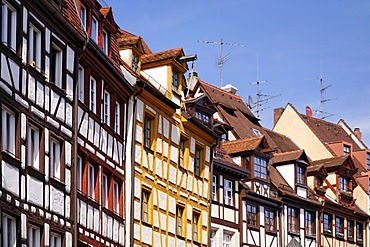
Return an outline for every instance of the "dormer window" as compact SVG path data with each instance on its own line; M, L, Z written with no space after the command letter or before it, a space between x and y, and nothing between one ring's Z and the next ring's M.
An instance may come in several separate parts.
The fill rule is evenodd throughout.
M81 22L83 26L83 28L86 32L87 20L87 10L85 6L81 5L80 16Z
M296 183L298 184L305 185L306 183L306 168L302 166L298 165L297 164L296 173Z
M109 36L107 32L105 31L103 31L102 40L102 48L103 52L107 55L109 54Z
M132 64L132 70L136 73L138 72L139 62L139 57L138 55L134 53L133 55Z
M367 169L370 170L370 153L366 153L366 159Z
M210 122L210 115L204 112L197 110L196 111L196 118L205 123L208 125Z
M343 151L344 155L346 155L351 153L351 147L348 145L343 145Z
M349 188L349 183L348 179L341 176L340 177L340 190L343 191L347 192L350 191Z
M254 175L255 177L259 177L265 179L267 178L267 160L257 156L255 156L254 159Z
M252 129L255 135L257 136L261 136L261 135L260 131L256 129Z
M176 71L172 71L172 91L173 91L177 92L178 90L178 85L179 87L178 82L178 73Z
M91 35L90 35L93 40L97 43L98 41L98 22L93 16L92 20L91 29Z

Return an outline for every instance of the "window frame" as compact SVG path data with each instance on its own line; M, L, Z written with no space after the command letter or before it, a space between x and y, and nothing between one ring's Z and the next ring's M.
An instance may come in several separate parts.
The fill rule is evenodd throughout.
M344 237L344 218L342 217L336 216L335 219L335 234L336 238L338 238L343 239Z
M202 164L202 148L198 146L195 147L194 160L194 175L199 177L201 176Z
M295 234L299 234L300 228L299 209L294 207L290 207L290 205L287 210L288 210L287 218L288 232L291 233Z
M118 181L114 180L113 181L113 211L118 214L120 213L120 209L121 209L120 205L121 191L121 187Z
M34 168L38 170L40 170L40 166L41 138L41 132L40 128L39 128L34 125L29 123L28 125L27 132L27 165Z
M265 228L267 232L276 232L276 211L273 210L268 208L265 208Z
M1 29L1 42L6 46L11 49L11 50L16 51L17 41L17 28L18 9L11 4L7 1L6 2L2 2L2 6ZM11 16L9 18L9 14L10 12Z
M234 205L233 200L233 181L228 179L224 178L223 184L224 192L224 204L229 206L233 206Z
M301 165L297 164L296 167L296 184L302 185L306 185L307 182L306 177L306 167L305 167Z
M352 220L347 219L347 239L348 241L352 241L352 243L355 239L355 228L354 221Z
M192 237L193 241L199 242L200 236L199 225L200 217L200 213L193 211L192 220Z
M109 177L104 172L102 175L102 179L101 184L102 182L101 189L101 206L107 208L109 207L109 186Z
M83 5L81 3L80 12L80 19L83 26L83 28L86 32L87 28L87 8Z
M4 105L2 105L2 130L1 137L2 135L1 142L2 150L15 157L16 155L16 135L17 125L16 127L17 117L16 112L13 111Z
M3 213L2 216L2 242L3 246L9 246L9 239L10 241L10 245L13 246L17 246L17 219L14 217L6 213ZM10 227L9 225L10 222ZM9 233L10 231L10 235Z
M230 234L226 232L224 232L223 235L223 247L231 247L232 241L232 234Z
M185 168L185 160L186 144L186 140L184 138L180 138L179 147L179 166Z
M83 182L84 166L84 161L82 157L78 155L77 158L77 177L76 175L77 180L76 182L77 186L77 190L81 192L83 191Z
M49 247L62 247L63 245L63 239L62 235L52 232L50 234ZM57 243L55 242L56 240L57 242Z
M42 232L41 227L40 227L30 224L27 228L28 236L27 240L28 244L29 247L32 247L41 246L41 241L42 235L41 237ZM36 237L35 241L34 238L34 237ZM31 242L32 240L32 244Z
M117 134L121 134L120 122L121 120L121 105L120 103L116 101L115 104L115 116L114 125L114 129Z
M267 179L268 175L267 177L268 170L267 172L267 163L268 163L267 159L264 158L257 155L255 155L253 159L253 173L254 177L258 177L262 179Z
M178 92L179 88L179 73L177 71L173 70L172 71L172 91L177 92Z
M49 82L53 83L55 85L60 88L62 88L63 74L63 49L59 45L54 42L53 41L51 45L50 56L50 69Z
M350 183L349 179L340 175L339 178L339 188L340 190L345 192L349 192L351 191L350 188Z
M361 222L356 222L356 241L357 243L361 243L362 244L364 239L363 238L363 234L364 236L363 231L364 233L363 229L364 231L363 223Z
M332 235L333 233L333 216L332 214L324 213L323 216L323 226L324 234L328 234Z
M109 126L110 124L110 111L111 97L110 93L106 90L104 90L104 94L103 109L103 122L107 125Z
M139 56L135 53L133 53L132 64L132 68L133 72L137 74L138 73L139 65Z
M217 201L218 197L217 199L217 175L212 175L211 195L211 199L214 201Z
M150 205L151 193L149 190L143 189L142 190L141 197L142 195L141 202L141 219L142 223L150 224L150 215L149 211Z
M85 73L84 66L83 68L80 64L79 66L78 71L78 98L83 104L84 102L84 95L85 87L84 89L85 81L85 77L84 79ZM90 96L89 97L90 99Z
M104 30L103 29L102 36L102 49L105 55L106 54L108 57L109 53L109 36L108 32L107 32Z
M30 21L29 27L28 34L29 32L28 46L29 52L28 50L29 58L29 63L33 64L34 62L35 68L39 71L41 71L42 55L42 30L36 26L36 25L31 22Z
M349 145L343 144L343 153L344 155L351 154L351 146Z
M94 77L90 76L89 87L89 107L90 111L91 111L96 114L97 96L96 87L97 89L97 81Z
M249 203L248 202L246 206L247 218L247 223L248 227L258 227L259 225L259 213L258 206L254 204Z
M96 172L95 170L96 168L93 164L89 162L88 165L88 176L87 183L88 181L87 190L87 194L91 199L96 200L97 199L96 190Z
M99 23L98 19L94 16L92 16L91 21L91 27L90 36L92 40L96 42L96 44L98 44L99 32Z
M307 235L310 236L316 236L316 215L314 211L305 210L305 230Z
M147 149L152 149L153 141L154 137L153 136L154 126L153 128L154 122L154 118L151 116L147 114L145 114L144 121L144 136L143 134L144 142L143 140L144 147L149 148Z
M52 136L50 138L49 157L49 176L59 181L62 181L62 168L63 170L62 161L62 142L56 138Z
M185 208L183 206L179 205L177 205L176 208L176 234L179 236L183 237L184 235L184 231L186 224L184 224L184 214Z

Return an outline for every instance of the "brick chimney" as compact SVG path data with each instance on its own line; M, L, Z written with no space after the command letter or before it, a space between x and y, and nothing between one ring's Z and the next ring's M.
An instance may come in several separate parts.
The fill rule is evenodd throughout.
M354 128L354 132L357 138L361 141L362 141L362 134L360 130L360 128Z
M284 111L284 108L278 108L274 109L274 127L278 121L279 120L281 116Z

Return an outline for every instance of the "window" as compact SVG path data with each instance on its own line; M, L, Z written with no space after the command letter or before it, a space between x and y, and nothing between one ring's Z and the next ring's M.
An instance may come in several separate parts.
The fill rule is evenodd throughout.
M34 65L36 68L40 69L41 67L41 31L31 24L29 28L29 60L32 66Z
M81 66L79 66L78 71L78 98L83 104L84 102L84 68Z
M117 102L116 101L115 108L115 122L114 129L117 134L120 134L120 119L121 121L120 117L121 113L120 115L120 104Z
M92 18L91 33L91 35L90 35L93 41L94 40L97 44L98 42L98 22L93 16Z
M363 223L361 223L357 222L356 225L356 240L358 243L362 243L363 241Z
M103 118L103 122L108 125L109 125L110 121L110 95L106 90L104 93L104 100L103 115L104 113Z
M288 231L292 233L299 233L299 213L297 208L288 207Z
M305 214L305 224L306 234L310 236L314 236L316 233L315 213L314 212L306 211Z
M50 155L50 176L59 180L61 179L61 146L59 141L53 138L51 138L50 143L50 151L49 149Z
M366 153L366 159L367 169L370 170L370 153Z
M211 243L211 247L214 247L215 245L215 238L217 231L215 230L211 230L211 234L210 239Z
M216 201L217 199L217 177L216 175L212 175L212 200Z
M176 211L176 219L177 235L182 236L183 236L184 224L183 219L184 219L183 215L184 211L184 208L181 206L177 206Z
M344 236L344 219L340 217L336 217L335 222L336 226L335 230L336 228L336 237L341 238L345 237Z
M221 140L223 142L227 142L228 140L228 133L227 132L223 134L222 133Z
M305 167L297 165L297 173L296 177L297 181L298 184L305 185L306 183L306 171Z
M196 176L200 176L201 170L201 149L198 147L197 146L195 151L194 168L194 173Z
M257 217L257 212L258 214L257 207L258 206L251 204L247 204L247 224L250 226L258 226Z
M133 55L132 64L132 69L136 74L138 71L139 63L139 59L138 55L134 53Z
M88 196L93 199L95 199L95 167L91 164L89 164L88 169Z
M332 215L330 214L324 213L323 217L324 233L332 234Z
M260 158L262 157L254 156L254 175L255 177L259 177L265 179L267 178L267 163L266 159Z
M152 144L152 118L148 117L150 116L145 116L144 123L144 146L148 148L151 148Z
M27 154L28 166L31 166L37 169L39 169L39 163L40 143L40 133L38 128L34 126L30 125L28 129L28 133L27 140L28 138L27 144L28 142L28 150Z
M210 123L210 115L205 113L198 110L196 110L196 118L203 122L203 123L208 124Z
M193 240L195 241L199 241L199 219L200 217L199 213L193 212L192 228L193 232Z
M87 9L82 5L81 4L80 16L81 22L83 26L83 28L86 32L87 22Z
M101 203L103 207L108 208L108 204L109 188L109 184L107 175L103 174L102 179L102 201Z
M260 131L258 130L253 128L252 131L253 129L253 131L256 136L261 136L262 135Z
M90 101L89 108L92 112L96 113L96 80L92 77L90 77Z
M229 234L224 233L223 236L223 247L231 247L231 242L232 236Z
M142 216L141 214L142 220L142 222L149 223L149 214L150 192L145 190L142 190L141 206Z
M120 209L120 187L118 182L114 181L113 184L113 210L115 213L119 213Z
M105 54L108 55L109 51L108 48L109 50L109 37L107 33L108 32L103 31L102 40L102 49Z
M3 1L2 4L2 34L1 38L3 43L14 50L16 49L16 40L17 34L16 36L17 28L17 13L15 9L8 3Z
M77 158L77 182L76 180L77 189L80 191L82 191L83 187L82 189L83 177L83 170L84 172L83 165L83 161L81 157L79 155Z
M37 247L41 246L41 233L40 228L32 225L31 224L28 228L28 246L31 247Z
M179 150L179 164L181 167L185 167L185 141L184 139L180 139Z
M270 231L271 232L276 231L275 218L275 211L269 209L265 209L265 227L266 231Z
M2 221L2 246L7 247L13 247L17 246L17 240L16 231L17 233L16 224L16 219L4 213L3 212Z
M232 181L225 179L224 180L224 203L227 205L232 205L233 203L232 199L233 199L232 193L233 195L233 190Z
M49 247L62 247L62 239L61 235L53 233L51 233L50 236L50 243Z
M346 155L351 153L351 147L348 145L343 145L343 151L344 155Z
M49 80L53 83L60 88L62 87L62 70L63 56L62 49L57 46L54 44L52 44L51 51L50 72L50 76Z
M351 220L347 220L347 239L353 241L354 239L354 222Z
M178 91L178 73L176 71L172 71L172 90L176 92Z
M345 191L345 192L349 191L349 186L348 179L341 176L340 177L340 189L341 191Z
M15 133L16 129L15 124L15 116L14 112L13 112L4 106L2 108L2 134L2 150L14 155L15 155Z

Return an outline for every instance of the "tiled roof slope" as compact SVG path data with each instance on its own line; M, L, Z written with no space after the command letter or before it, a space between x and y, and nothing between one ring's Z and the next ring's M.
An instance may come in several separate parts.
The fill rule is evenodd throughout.
M154 53L150 53L144 54L141 58L142 65L143 64L149 63L153 62L160 61L168 59L176 58L178 56L182 54L182 48L174 48L176 49L165 50L167 51L162 51Z
M360 150L360 148L345 131L340 125L332 123L319 119L312 117L306 116L308 115L299 114L301 118L306 124L320 140L322 143L327 144L338 143L344 141L352 144L353 146L353 150L356 151Z
M288 152L297 150L301 150L300 149L290 138L286 136L271 130L264 128L265 131L267 135L266 138L271 147L277 149L278 152Z
M65 7L62 8L62 13L68 20L72 25L81 35L86 36L86 35L81 25L80 18L76 8L75 1L76 0L65 0Z
M151 49L149 47L141 36L138 36L127 31L122 29L120 29L119 32L120 36L118 39L118 43L121 45L135 45L139 42L141 42L142 50L143 48L143 53L148 54L148 53L152 53Z
M272 161L274 163L272 164L279 163L290 161L295 161L301 158L301 157L304 153L304 150L297 150L293 151L281 153L278 153L274 154Z
M261 142L263 138L263 136L259 136L261 137L257 137L246 139L242 139L233 141L225 142L222 145L223 149L229 154L233 154L250 151L257 149Z

